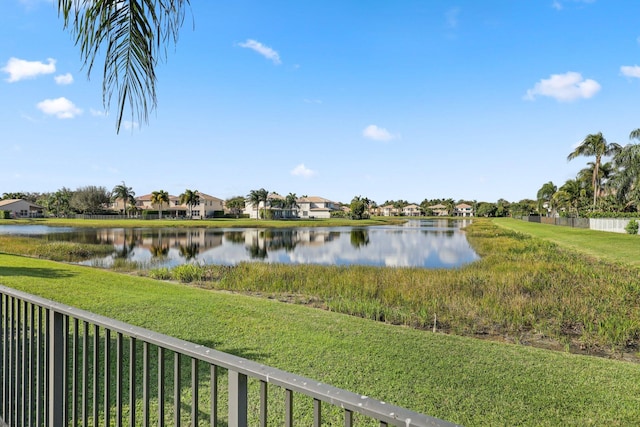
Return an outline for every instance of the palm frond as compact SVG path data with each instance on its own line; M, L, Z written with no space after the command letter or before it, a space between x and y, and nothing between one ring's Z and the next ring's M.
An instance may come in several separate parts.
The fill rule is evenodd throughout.
M65 27L71 30L75 37L75 42L80 48L81 57L89 77L101 50L105 50L103 73L103 106L109 111L114 95L117 99L116 129L119 133L125 113L130 113L132 120L148 123L149 114L157 105L156 83L157 79L155 70L159 59L167 59L166 43L176 43L184 19L186 7L190 5L190 0L58 0L59 15L63 18Z

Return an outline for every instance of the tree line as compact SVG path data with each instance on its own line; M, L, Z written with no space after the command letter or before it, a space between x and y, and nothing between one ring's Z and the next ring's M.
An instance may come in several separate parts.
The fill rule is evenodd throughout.
M569 179L559 187L551 181L543 184L536 194L538 212L553 216L591 216L632 213L640 212L640 144L631 143L624 146L617 143L608 143L601 132L595 134L589 134L567 157L568 161L581 157L591 157L594 161L588 161L586 167L578 172L575 178ZM640 140L640 128L630 132L630 140Z

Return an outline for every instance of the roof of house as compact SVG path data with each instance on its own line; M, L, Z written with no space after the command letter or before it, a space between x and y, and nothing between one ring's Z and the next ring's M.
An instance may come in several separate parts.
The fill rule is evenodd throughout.
M414 204L410 204L408 205L403 207L403 209L414 209L419 208L419 206Z
M472 208L472 206L464 203L463 203L456 205L455 208L460 209L467 209Z
M7 199L3 200L0 200L0 207L6 207L10 205L15 203L22 202L28 203L30 207L35 207L39 209L43 209L43 207L23 199Z
M331 200L316 196L311 196L309 197L304 197L297 200L298 202L302 202L302 203L306 202L315 203L333 203Z
M436 204L436 205L429 206L428 208L433 210L434 209L444 209L448 208L444 205L440 204Z
M202 198L208 199L211 200L217 200L221 202L223 201L223 200L214 196L209 195L205 193L199 192L196 193Z

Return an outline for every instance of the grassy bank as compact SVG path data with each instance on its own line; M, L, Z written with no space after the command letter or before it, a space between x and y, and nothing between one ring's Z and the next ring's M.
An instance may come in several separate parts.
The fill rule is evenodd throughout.
M198 220L178 219L146 220L138 219L93 220L85 219L50 218L15 219L0 220L0 224L64 226L73 227L91 227L98 228L103 227L126 228L184 228L188 227L201 228L277 228L300 227L326 227L349 226L370 226L396 224L406 221L397 217L376 217L366 220L355 220L339 218L326 219L290 220L231 219L227 218Z
M184 339L250 358L261 362L468 426L503 425L635 425L639 420L640 365L629 363L459 337L400 327L272 300L236 294L215 292L116 273L40 260L0 254L0 283Z
M492 220L496 224L504 228L523 233L555 243L562 247L569 248L594 258L640 267L640 236L608 232L527 222L508 218L497 218Z
M482 257L480 261L456 270L431 270L416 268L384 268L361 266L269 265L257 263L245 263L232 267L185 265L171 270L154 270L149 273L152 277L192 283L212 289L257 293L292 302L314 305L338 312L390 323L469 336L493 337L519 343L548 346L559 349L619 356L624 353L637 354L640 341L640 277L637 268L590 258L550 242L498 227L489 221L477 220L467 231L469 240Z

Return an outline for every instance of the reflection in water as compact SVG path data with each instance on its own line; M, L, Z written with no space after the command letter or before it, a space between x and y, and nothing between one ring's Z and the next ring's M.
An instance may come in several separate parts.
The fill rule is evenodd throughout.
M369 244L369 235L366 229L353 229L350 234L350 241L352 246L356 249Z
M63 232L40 230L39 236L49 240L64 240L112 244L115 252L109 257L83 262L83 264L109 266L117 257L148 265L172 267L187 262L229 265L252 261L259 262L298 264L349 265L365 265L403 267L455 268L476 260L478 256L469 245L460 227L470 224L470 220L410 220L398 226L310 228L266 229L206 229L202 228L184 229L80 229ZM7 232L0 225L0 233ZM19 234L9 230L9 234ZM28 226L21 226L24 231Z

